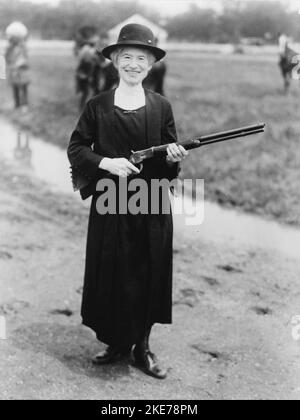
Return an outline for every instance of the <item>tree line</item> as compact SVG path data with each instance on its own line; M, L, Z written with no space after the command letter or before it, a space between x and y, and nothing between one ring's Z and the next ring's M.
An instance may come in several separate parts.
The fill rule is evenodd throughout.
M225 0L225 6L221 13L211 9L202 9L192 3L189 9L184 13L162 20L157 11L150 10L151 1L148 7L133 0L103 0L99 2L92 0L63 0L55 7L45 4L34 4L29 1L9 0L0 0L0 36L4 34L5 27L13 20L21 20L30 30L31 36L47 39L73 39L76 31L81 25L95 25L102 34L115 25L135 13L139 13L151 20L162 25L169 32L169 39L193 41L218 42L236 42L243 37L265 38L271 40L276 40L278 32L286 32L296 40L300 40L300 14L295 11L289 11L280 1L262 1L240 2L233 0Z

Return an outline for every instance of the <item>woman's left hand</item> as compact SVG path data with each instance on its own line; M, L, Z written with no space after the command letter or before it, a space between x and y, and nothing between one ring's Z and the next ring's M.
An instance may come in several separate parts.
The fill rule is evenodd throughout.
M166 158L167 162L171 162L174 163L179 162L186 158L188 156L188 152L184 149L184 147L180 145L178 147L175 143L171 143L168 145L167 152L168 154Z

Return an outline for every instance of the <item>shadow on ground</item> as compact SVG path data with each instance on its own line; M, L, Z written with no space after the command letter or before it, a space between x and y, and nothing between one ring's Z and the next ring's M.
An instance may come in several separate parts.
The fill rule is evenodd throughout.
M73 372L93 378L102 378L100 380L113 381L130 375L129 364L129 359L109 365L99 366L93 366L91 359L101 348L97 341L89 331L85 331L84 328L77 325L69 326L61 324L45 323L34 323L15 330L12 339L13 345L19 349L36 353L43 353L52 358L56 359Z

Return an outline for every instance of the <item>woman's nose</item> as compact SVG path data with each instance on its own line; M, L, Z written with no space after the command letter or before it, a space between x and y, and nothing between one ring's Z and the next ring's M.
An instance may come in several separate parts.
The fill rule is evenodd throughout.
M132 59L129 64L130 68L136 68L137 66L137 61L134 59Z

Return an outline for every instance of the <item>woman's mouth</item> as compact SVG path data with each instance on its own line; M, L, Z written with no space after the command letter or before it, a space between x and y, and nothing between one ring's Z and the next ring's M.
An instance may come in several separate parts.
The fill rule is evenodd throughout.
M130 75L136 76L135 75L139 74L139 72L137 71L130 70L126 70L126 72Z

